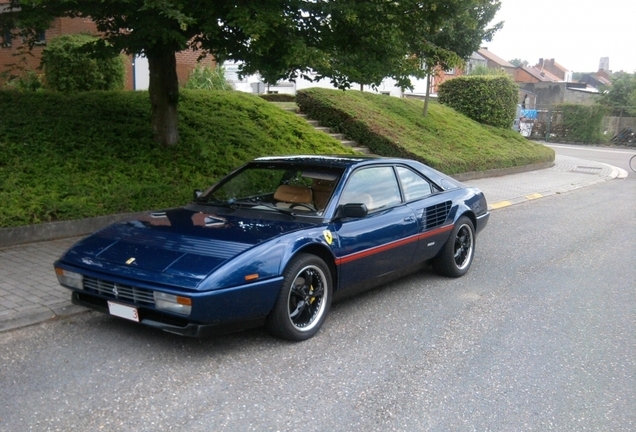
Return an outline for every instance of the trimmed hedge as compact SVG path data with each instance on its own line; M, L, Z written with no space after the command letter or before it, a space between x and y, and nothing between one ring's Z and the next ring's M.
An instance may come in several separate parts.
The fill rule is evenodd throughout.
M49 89L65 93L99 90L120 90L124 88L125 68L122 55L105 55L99 58L90 56L85 50L85 46L99 40L99 38L86 34L73 34L60 36L52 39L43 51L42 56L46 85Z
M518 95L518 87L509 76L463 76L445 81L438 87L438 99L440 103L447 105L477 122L501 128L511 128L515 117Z
M279 93L271 93L269 94L264 94L259 96L262 98L270 102L295 102L295 95L291 94Z
M601 105L584 105L567 103L555 106L557 110L561 110L564 133L563 138L571 142L592 143L602 142L604 138L602 132L602 123L603 117L608 113L608 108Z

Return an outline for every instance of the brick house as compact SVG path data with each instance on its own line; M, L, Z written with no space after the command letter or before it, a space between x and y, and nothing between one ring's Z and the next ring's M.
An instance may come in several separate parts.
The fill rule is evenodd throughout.
M546 59L540 58L538 62L534 67L539 71L546 72L558 78L558 81L565 82L572 82L572 72L560 64L555 62L554 58L550 59Z
M13 64L20 63L21 69L35 71L40 65L42 52L46 45L46 41L62 35L81 33L98 34L95 24L89 18L55 18L49 28L40 37L39 43L34 47L29 55L18 55L23 44L21 38L11 37L9 29L2 29L0 36L0 73L11 70ZM130 90L139 89L147 89L148 83L148 66L147 61L144 57L127 55L125 62L126 69L125 84L125 89ZM187 80L191 71L198 64L197 60L200 53L192 50L187 50L176 53L177 73L180 84L184 84ZM0 13L7 13L8 3L0 1ZM200 63L214 65L214 59L206 58Z
M450 79L468 74L476 68L480 66L488 66L487 59L476 52L473 52L468 60L467 60L464 68L454 68L447 70L442 70L438 67L432 81L431 91L435 94L438 90L439 85L448 79Z
M515 82L520 83L527 83L550 82L558 82L563 81L556 76L547 71L541 71L535 67L527 66L522 66L515 68L513 77Z
M515 66L505 60L501 58L489 51L487 47L483 47L477 51L479 55L486 59L486 64L488 68L495 69L501 69L512 77L514 74Z

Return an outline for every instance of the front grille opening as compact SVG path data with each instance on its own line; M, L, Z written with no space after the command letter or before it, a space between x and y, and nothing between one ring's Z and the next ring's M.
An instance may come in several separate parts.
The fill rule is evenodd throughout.
M125 300L139 305L155 307L154 296L152 291L139 288L128 285L116 283L86 276L84 277L83 287L85 291L95 293L108 298Z

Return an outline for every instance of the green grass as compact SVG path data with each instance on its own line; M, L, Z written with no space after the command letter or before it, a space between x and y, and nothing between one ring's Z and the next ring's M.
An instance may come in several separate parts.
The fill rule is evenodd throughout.
M551 149L527 140L511 129L501 129L482 125L458 113L452 109L436 103L430 103L428 117L423 117L423 100L403 99L353 91L346 92L321 89L310 89L299 92L298 98L301 111L343 133L350 138L368 146L376 153L417 159L433 167L449 174L517 166L554 160L554 153Z
M255 96L239 92L183 91L179 107L180 144L167 149L156 145L152 139L149 98L147 92L108 92L84 93L66 96L52 93L32 93L0 92L0 228L175 206L187 202L195 188L205 188L226 173L249 160L264 155L331 153L346 153L351 151L324 133L317 132L303 120Z
M188 202L195 188L205 188L230 170L257 156L289 154L330 154L352 152L324 133L317 132L302 119L259 97L240 92L182 91L179 107L179 129L181 140L175 147L166 148L156 145L152 139L149 98L147 92L95 92L66 95L42 92L30 93L0 91L0 227L11 227L119 213L171 207ZM386 153L417 158L449 173L513 166L553 159L552 151L527 141L514 132L484 127L446 108L434 104L427 119L421 116L422 102L356 92L326 91L313 98L316 105L331 104L357 121L352 132L369 141L359 140L380 154L384 148Z

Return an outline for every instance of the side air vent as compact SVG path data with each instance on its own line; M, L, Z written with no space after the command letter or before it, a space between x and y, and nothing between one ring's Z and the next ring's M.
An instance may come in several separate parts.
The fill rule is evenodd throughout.
M446 201L446 202L425 208L425 222L426 230L434 228L443 225L447 218L450 211L452 205L451 201Z

